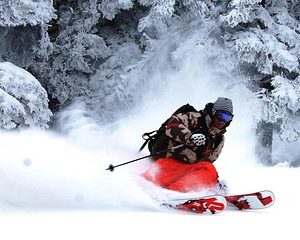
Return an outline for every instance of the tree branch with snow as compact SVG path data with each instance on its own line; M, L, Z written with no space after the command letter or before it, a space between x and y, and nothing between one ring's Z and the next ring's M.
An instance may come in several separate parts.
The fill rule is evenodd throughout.
M35 127L48 128L48 124L52 115L51 111L48 108L48 102L47 93L37 80L28 72L8 62L2 62L0 65L0 129L10 130L25 127Z

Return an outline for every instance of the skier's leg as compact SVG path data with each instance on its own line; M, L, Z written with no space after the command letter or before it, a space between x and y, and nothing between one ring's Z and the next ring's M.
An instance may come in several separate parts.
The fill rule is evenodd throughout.
M171 184L167 187L168 189L182 192L197 191L210 188L214 188L217 185L218 181L218 175L216 169L212 163L208 162L200 162L195 164L191 164L193 168L190 168L188 172L176 181Z
M146 172L141 175L145 178L145 179L154 183L159 186L166 188L173 183L184 176L193 166L190 164L186 164L171 158L161 158L157 160L156 160Z

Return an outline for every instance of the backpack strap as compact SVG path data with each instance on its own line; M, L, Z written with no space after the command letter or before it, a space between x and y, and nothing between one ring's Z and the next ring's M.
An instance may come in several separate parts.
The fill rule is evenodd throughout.
M141 152L150 140L153 140L157 134L157 130L153 130L155 131L148 132L143 134L142 137L145 141L141 147L140 146L139 152Z

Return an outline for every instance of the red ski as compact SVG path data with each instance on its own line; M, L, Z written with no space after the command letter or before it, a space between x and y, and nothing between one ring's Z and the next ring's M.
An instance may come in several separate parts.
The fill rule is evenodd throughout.
M219 195L206 196L181 199L174 199L167 202L161 204L161 205L176 209L197 213L209 213L213 214L222 212L228 207L233 209L244 210L254 210L263 209L272 206L275 200L273 192L267 190L247 194L229 195L225 196Z
M212 214L219 213L225 210L227 205L227 202L224 196L218 195L214 195L212 196L208 196L196 198L184 199L175 199L171 200L167 203L163 203L162 205L176 209L181 210L197 213L210 213Z
M228 206L233 208L236 209L242 210L259 209L263 209L269 207L273 205L275 200L275 197L272 191L266 190L262 191L261 191L248 194L242 194L225 196L226 201L227 199Z

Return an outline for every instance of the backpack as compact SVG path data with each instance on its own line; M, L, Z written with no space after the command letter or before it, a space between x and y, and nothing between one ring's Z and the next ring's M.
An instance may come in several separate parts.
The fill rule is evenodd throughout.
M152 149L154 145L162 134L165 132L165 127L171 117L164 122L158 130L156 130L149 132L143 134L142 137L145 141L139 150L141 152L148 143L148 148L150 152L151 153L152 153ZM185 104L176 110L171 116L175 115L179 113L185 113L194 111L197 112L197 110L192 106L188 104Z

